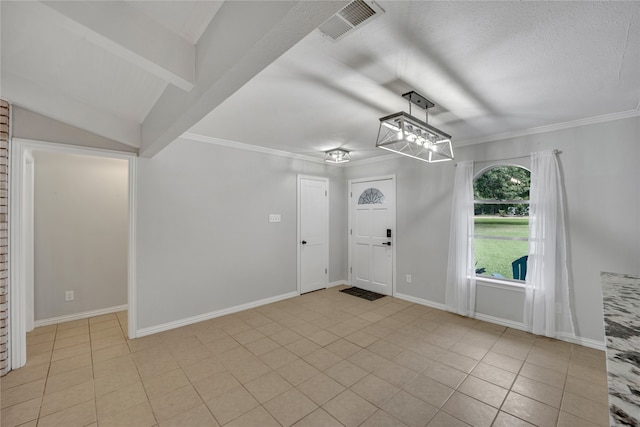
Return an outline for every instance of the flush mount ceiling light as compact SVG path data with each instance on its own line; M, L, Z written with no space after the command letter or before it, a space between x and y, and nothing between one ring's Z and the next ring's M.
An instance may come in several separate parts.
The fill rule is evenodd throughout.
M334 163L345 163L350 161L350 152L342 149L335 149L325 152L325 162Z
M450 160L454 159L451 142L451 136L428 124L428 108L435 106L432 102L414 91L401 95L409 101L409 109L410 113L400 112L380 118L380 125L376 147L400 154L430 163ZM420 120L411 115L411 104L415 104L425 110L426 116L425 121Z

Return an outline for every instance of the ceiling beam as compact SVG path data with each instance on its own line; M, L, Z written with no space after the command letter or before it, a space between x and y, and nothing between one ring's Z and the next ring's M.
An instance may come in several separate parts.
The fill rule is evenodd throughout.
M2 97L17 105L34 112L73 126L89 131L97 135L117 141L136 148L140 147L140 126L137 122L117 117L108 112L94 107L88 104L72 99L49 86L41 86L27 79L9 72L3 72L0 78L0 85L2 89Z
M205 31L197 44L196 84L191 92L186 93L171 86L167 87L142 124L142 142L140 154L146 157L151 157L185 132L276 59L348 3L343 0L331 1L226 1Z
M118 56L153 74L184 91L190 91L194 88L195 68L195 46L125 2L107 1L45 1L41 3L57 12L57 17L63 27Z

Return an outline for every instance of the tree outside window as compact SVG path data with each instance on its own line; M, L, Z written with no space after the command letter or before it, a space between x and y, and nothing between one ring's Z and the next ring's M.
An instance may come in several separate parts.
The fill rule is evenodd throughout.
M517 166L497 166L486 170L474 180L474 252L477 274L494 278L524 281L524 271L514 273L513 263L523 263L526 267L526 259L520 259L528 254L530 173L527 169Z

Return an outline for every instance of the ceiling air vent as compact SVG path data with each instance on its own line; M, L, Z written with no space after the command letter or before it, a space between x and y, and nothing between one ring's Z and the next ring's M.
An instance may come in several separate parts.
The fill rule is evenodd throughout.
M354 0L342 9L336 14L323 23L319 28L322 34L334 41L337 41L369 22L375 17L384 13L383 9L373 1Z

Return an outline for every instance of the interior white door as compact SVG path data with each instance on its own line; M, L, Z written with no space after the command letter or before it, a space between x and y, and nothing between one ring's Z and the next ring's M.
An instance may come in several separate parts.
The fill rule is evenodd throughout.
M350 190L350 212L351 224L350 233L351 285L385 295L392 295L393 273L393 244L395 232L395 184L392 178L376 180L352 182Z
M299 284L300 294L326 288L328 284L328 178L299 177L298 183L299 193L299 240L298 244L299 256Z

